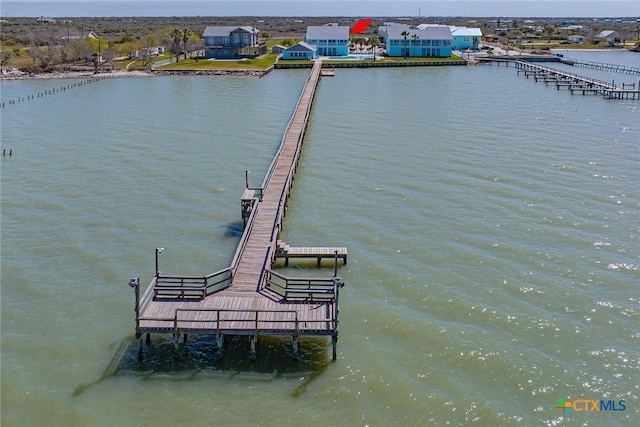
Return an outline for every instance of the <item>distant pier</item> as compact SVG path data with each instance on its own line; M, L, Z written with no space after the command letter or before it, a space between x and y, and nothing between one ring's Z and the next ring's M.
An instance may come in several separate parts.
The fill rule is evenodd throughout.
M563 56L560 61L562 63L574 66L612 72L636 75L640 76L640 68L636 67L629 67L620 65L604 63L589 61L584 61L568 58Z
M136 337L138 341L138 358L143 359L145 335L147 346L151 345L151 334L172 334L176 346L187 341L187 334L215 335L218 348L222 352L224 335L244 335L250 338L251 357L255 358L257 350L256 345L260 336L291 336L294 354L298 353L298 340L300 336L330 336L332 340L332 359L337 357L339 293L344 284L337 272L339 257L346 263L346 247L333 250L312 251L307 255L318 259L326 257L335 259L333 277L315 278L294 278L285 276L271 270L276 258L283 256L288 250L279 238L313 100L320 76L322 62L317 60L309 75L276 154L261 187L250 188L248 181L241 199L242 217L246 226L230 267L204 276L165 275L159 272L158 255L163 248L156 249L156 274L142 296L140 296L139 281L136 277L129 282L136 294Z
M523 75L527 78L531 77L537 82L542 82L555 85L557 89L566 88L571 94L580 93L584 95L589 94L600 95L604 98L609 99L640 99L640 82L616 84L615 82L608 82L568 72L526 61L518 60L511 60L497 59L491 60L483 58L483 63L492 63L509 65L512 64L516 67L518 75Z

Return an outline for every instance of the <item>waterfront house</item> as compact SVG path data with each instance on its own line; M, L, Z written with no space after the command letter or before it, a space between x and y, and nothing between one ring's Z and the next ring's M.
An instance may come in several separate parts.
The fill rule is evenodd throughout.
M571 42L572 43L578 44L582 44L586 43L587 39L587 37L582 35L571 35L567 37L567 40Z
M387 38L388 38L388 29L391 27L403 28L402 29L401 31L408 30L412 28L411 25L407 24L391 22L386 22L381 26L377 27L377 32L383 43L385 43Z
M310 60L316 57L316 50L315 46L310 45L304 42L300 42L284 50L281 57L284 59L303 59Z
M287 48L286 46L278 45L274 45L271 49L271 53L276 54L280 54L284 52Z
M614 46L616 42L620 39L620 35L615 31L602 31L597 35L595 36L595 40L600 41L606 41L607 45L610 46Z
M259 30L254 27L248 26L207 26L204 31L202 36L204 43L204 58L226 59L241 58L254 58L267 53L267 48L265 43L259 44L258 39Z
M480 41L482 37L482 31L478 28L456 27L450 27L451 32L452 36L452 49L462 51L466 49L478 50Z
M350 28L347 26L329 25L323 26L308 26L304 40L305 43L316 48L316 54L319 56L344 56L348 55L349 48Z
M384 38L386 45L388 56L397 57L405 56L408 57L450 57L452 54L452 36L450 28L446 26L428 26L423 29L413 28L407 28L403 26L396 25L392 25L379 32ZM403 35L404 31L408 34Z
M447 26L439 24L421 24L415 27L420 30L425 30L434 27L447 27L450 29L452 37L451 43L452 49L462 51L466 49L478 50L480 41L483 35L479 28L475 28L451 26Z

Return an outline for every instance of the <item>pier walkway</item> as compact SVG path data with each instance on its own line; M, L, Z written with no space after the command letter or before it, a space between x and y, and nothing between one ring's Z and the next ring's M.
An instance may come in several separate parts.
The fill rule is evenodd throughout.
M245 228L230 267L205 276L164 276L158 271L157 255L161 249L156 249L156 274L141 298L135 278L129 284L136 289L136 337L139 343L138 355L141 360L143 353L142 337L146 333L148 346L151 333L172 334L177 346L181 335L186 343L187 333L215 335L220 351L224 335L248 335L251 341L251 356L255 357L257 340L260 335L283 335L292 337L295 355L297 353L298 337L305 335L323 335L332 337L334 361L338 334L338 310L339 290L344 284L337 275L338 252L335 254L336 270L332 278L291 278L274 272L271 268L275 260L288 198L294 177L313 100L320 77L321 61L317 61L308 77L276 154L261 187L251 188L248 184L241 200ZM311 252L308 257L327 256Z

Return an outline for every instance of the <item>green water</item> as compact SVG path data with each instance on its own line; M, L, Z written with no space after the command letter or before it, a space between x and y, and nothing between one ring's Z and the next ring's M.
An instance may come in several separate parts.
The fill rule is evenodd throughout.
M350 262L338 272L347 283L341 294L339 358L333 363L328 339L301 339L301 360L293 362L289 339L268 338L259 341L257 361L250 362L247 338L229 338L219 358L211 338L194 336L177 351L169 337L156 336L144 364L135 361L133 294L126 282L135 275L147 284L154 272L154 248L165 247L159 262L165 273L206 274L227 266L235 250L245 169L253 186L261 184L305 80L305 71L276 71L263 78L158 77L105 80L2 109L2 147L14 153L2 159L1 302L2 426L342 425L401 426L444 425L638 425L638 328L640 141L638 101L608 101L592 96L574 96L517 76L513 68L480 66L428 69L344 70L320 82L281 238L293 246L348 246ZM626 400L625 411L569 412L566 416L555 409L558 399ZM61 81L2 82L3 101L69 83ZM290 269L297 274L331 276L333 269L306 265Z

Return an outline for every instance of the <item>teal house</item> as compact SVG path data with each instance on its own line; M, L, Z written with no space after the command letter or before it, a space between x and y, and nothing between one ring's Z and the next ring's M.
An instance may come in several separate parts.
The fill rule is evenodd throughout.
M391 57L450 57L452 54L452 34L450 28L445 26L435 26L422 29L415 28L402 25L390 25L383 28L379 28L379 34L383 37L387 50L387 55Z
M282 53L282 59L301 59L310 60L316 57L316 50L315 46L310 45L304 42L300 42L286 49Z

